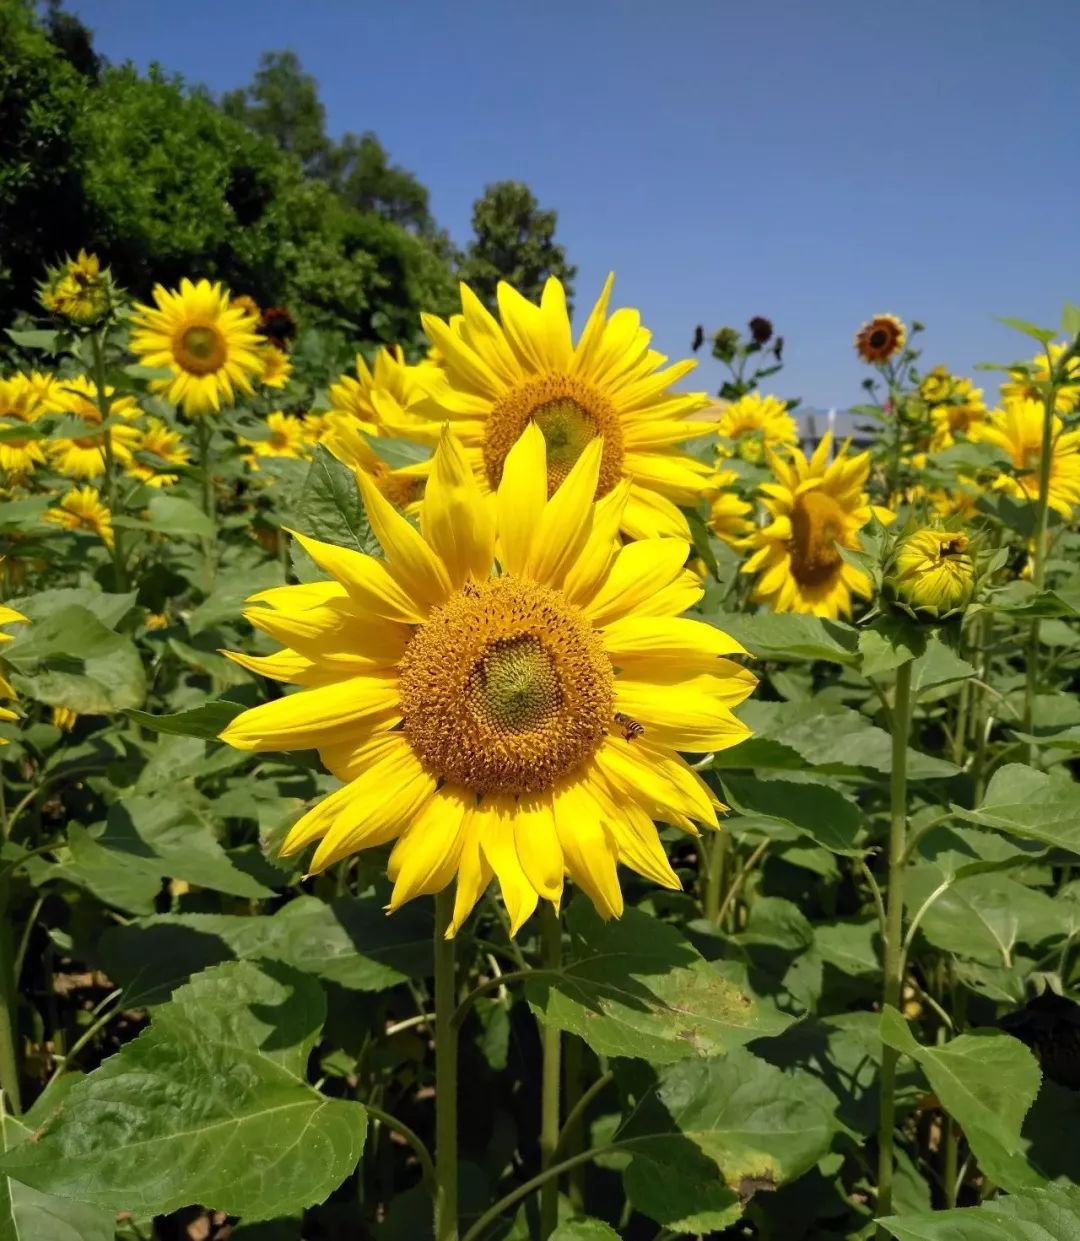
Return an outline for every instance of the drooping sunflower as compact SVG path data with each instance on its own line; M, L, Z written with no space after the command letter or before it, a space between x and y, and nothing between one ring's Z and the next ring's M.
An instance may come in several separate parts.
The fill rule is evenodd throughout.
M159 488L171 486L178 481L179 475L162 470L162 466L187 466L190 461L190 448L185 444L181 431L170 427L161 419L149 417L139 435L138 441L132 445L134 455L127 469L127 473L150 486Z
M1058 369L1063 355L1069 347L1066 343L1051 343L1047 346L1050 356L1049 363L1045 354L1036 355L1030 362L1031 375L1022 370L1012 370L1010 380L1001 385L1001 394L1004 402L1016 399L1042 400L1042 387L1050 377L1050 363ZM1055 393L1055 409L1057 413L1066 415L1075 411L1080 404L1080 357L1072 356L1065 362L1065 378Z
M759 575L752 598L779 612L795 612L835 619L852 615L852 596L871 597L871 583L865 573L843 559L837 547L858 550L861 545L858 533L876 513L884 520L892 515L872 508L864 489L870 470L869 452L849 456L843 448L831 462L832 434L825 435L809 459L798 449L790 449L787 458L770 452L768 462L776 481L761 485L762 504L773 520L750 535L746 545L755 549L741 570Z
M1021 398L1006 399L1003 409L991 411L986 422L975 428L974 438L994 445L1007 455L1014 469L1014 474L999 476L992 488L1014 498L1035 502L1038 498L1044 415L1044 403L1040 400ZM1052 420L1052 448L1050 466L1048 500L1050 507L1064 519L1069 520L1080 501L1080 430L1065 431L1063 421L1055 414Z
M724 408L717 418L715 426L719 437L718 456L724 457L733 455L754 463L764 461L765 449L797 444L799 440L798 428L785 403L772 396L750 392Z
M900 319L890 314L878 314L862 326L856 335L854 343L856 350L863 361L875 365L887 362L902 350L906 342L906 328Z
M152 293L157 308L141 304L136 306L130 347L145 365L171 370L172 380L151 381L151 389L163 393L190 416L207 414L234 403L237 391L250 396L254 380L262 376L265 366L255 317L243 306L234 305L224 287L203 278L194 284L184 277L177 292L156 284Z
M358 419L338 414L330 414L327 418L320 442L340 461L358 476L363 475L374 483L385 498L400 510L414 513L423 493L424 484L431 467L430 460L411 465L392 467L377 454Z
M254 597L247 618L286 646L271 657L231 656L249 670L302 686L301 691L243 712L223 731L222 739L243 750L318 749L325 765L345 783L293 825L283 848L290 854L320 840L310 867L314 872L353 852L396 839L388 869L394 885L390 908L458 881L450 934L457 930L495 875L516 932L541 898L559 904L566 874L588 894L603 917L617 916L624 907L616 867L620 861L670 889L680 886L656 835L655 818L694 831L695 822L715 825L717 802L680 753L726 749L749 734L731 710L751 692L755 678L727 657L742 648L711 625L677 617L702 591L684 565L690 545L681 539L646 540L618 549L616 537L629 488L623 483L594 503L602 462L602 441L592 440L549 500L544 436L532 423L507 455L496 499L483 495L461 445L446 431L437 448L417 530L360 474L368 516L387 557L379 559L301 537L302 544L333 581L272 589Z
M597 498L608 495L623 478L629 482L629 498L623 514L623 531L634 539L664 535L689 538L689 527L678 505L695 505L708 485L712 469L678 450L677 444L709 432L709 425L689 418L710 403L705 393L674 393L671 386L697 365L692 359L661 369L666 359L650 348L650 334L641 324L637 310L621 309L607 317L613 279L610 275L578 341L573 343L564 289L555 277L547 281L538 307L503 282L498 287L499 320L492 316L466 284L461 286L463 317L457 329L434 315L421 315L426 332L440 352L447 385L419 403L418 412L428 415L427 425L407 433L434 443L448 418L484 491L497 490L508 453L527 425L538 425L547 443L548 492L551 496L594 436L604 440Z
M741 497L735 489L738 477L734 471L719 471L714 477L711 488L706 497L709 503L708 526L719 538L733 548L742 547L753 528L752 518L753 506Z
M58 380L52 400L53 407L77 418L85 425L85 434L68 439L51 440L49 451L54 468L64 476L82 480L92 480L104 474L106 469L103 423L96 384L84 375ZM105 395L109 402L110 436L113 456L120 466L128 467L140 438L139 428L134 424L142 413L134 397L116 395L115 388L106 385Z
M424 421L413 416L413 406L443 382L440 370L429 363L410 365L405 361L404 354L399 346L382 347L376 354L371 368L361 354L357 354L355 360L355 376L344 374L329 388L330 414L352 418L360 424L360 429L369 434L403 435L418 426L424 426Z
M43 519L73 532L79 531L96 535L110 550L115 542L110 509L102 502L99 492L91 486L84 486L70 491L63 496L58 506L50 507L43 515Z
M245 459L251 469L258 471L260 459L273 458L287 458L298 459L308 455L309 443L301 417L274 410L266 416L266 424L270 433L267 438L258 440L240 437L237 442L250 450Z
M48 409L41 390L42 376L31 377L21 373L16 373L7 379L0 379L0 429L6 434L0 440L0 470L10 479L20 479L33 472L36 467L47 463L45 440L28 437L24 439L18 434L20 426L30 426Z

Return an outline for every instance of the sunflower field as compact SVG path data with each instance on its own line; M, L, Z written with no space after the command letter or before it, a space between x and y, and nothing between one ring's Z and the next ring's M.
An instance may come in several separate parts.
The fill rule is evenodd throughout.
M463 283L457 313L420 315L427 350L365 343L341 375L312 327L197 273L140 301L86 250L42 271L34 317L7 329L0 375L0 903L0 1241L664 1241L673 1238L944 1241L1080 1236L1080 790L1072 774L1080 747L1080 309L1068 305L1056 331L1016 321L1018 351L979 382L923 363L919 324L877 314L854 337L867 377L852 439L820 434L780 395L783 343L765 318L694 339L730 370L720 398L691 390L692 359L669 363L608 282L572 328L564 285L552 277L534 302L503 282L491 308Z

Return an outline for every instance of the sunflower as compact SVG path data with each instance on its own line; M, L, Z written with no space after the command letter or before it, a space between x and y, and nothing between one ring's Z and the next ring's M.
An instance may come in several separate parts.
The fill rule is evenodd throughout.
M697 365L691 359L661 370L665 358L649 348L650 336L636 311L623 309L607 314L613 279L610 275L575 347L572 338L564 290L557 278L549 278L537 307L504 282L498 285L499 320L495 319L466 285L461 285L463 320L457 329L434 315L421 315L426 332L441 353L448 386L435 391L416 407L429 421L407 434L434 444L448 417L485 492L497 490L507 455L527 425L537 424L547 441L548 495L552 495L587 445L597 435L604 441L597 497L608 495L622 478L630 482L622 529L632 538L668 535L689 539L689 526L678 505L695 505L709 484L711 468L676 449L677 443L706 434L710 427L689 417L710 403L704 393L672 393L671 386Z
M309 445L314 445L320 442L327 433L333 420L330 414L322 413L314 413L309 411L302 416L302 422L305 439Z
M809 460L799 449L791 449L788 460L771 451L767 460L777 481L762 485L763 505L773 521L752 533L746 545L755 549L741 571L760 574L752 598L779 612L797 612L835 619L852 615L852 595L870 598L871 584L865 573L843 559L838 548L860 549L859 530L869 522L876 511L881 518L892 517L884 510L873 510L864 489L871 468L868 451L849 458L845 447L830 463L832 436L826 433Z
M90 485L68 491L57 506L51 507L43 514L43 519L73 532L79 531L93 534L100 538L105 545L112 549L114 541L111 513L101 499L99 492Z
M423 493L424 483L430 469L430 462L426 461L413 465L393 468L376 453L362 428L363 424L353 418L339 414L330 414L327 418L320 442L340 461L351 469L358 477L362 474L376 485L384 497L402 511L413 512Z
M862 326L855 338L854 345L861 359L868 363L877 365L888 361L901 351L906 341L906 330L902 320L890 314L879 314Z
M274 458L300 459L308 455L309 443L301 417L274 410L266 416L266 424L269 434L267 438L257 440L240 437L237 443L251 450L244 458L250 468L257 472L259 459Z
M929 408L931 427L930 449L935 451L947 448L956 443L958 435L973 436L974 428L986 420L987 410L981 389L975 388L971 380L963 377L951 378L950 389L947 399L933 404Z
M403 350L398 346L380 348L371 368L360 353L355 357L355 377L344 374L329 389L330 413L354 418L368 434L402 435L425 422L412 416L412 407L442 383L441 371L429 363L411 366L405 362Z
M264 365L261 382L264 387L280 389L285 387L292 375L293 368L292 363L287 354L275 344L267 343L259 352Z
M987 422L976 429L975 439L997 446L1009 459L1015 472L1011 475L1002 475L993 483L993 489L1017 499L1038 500L1045 409L1042 401L1028 398L1006 399L1004 408L990 412ZM1061 419L1055 414L1052 418L1052 444L1048 499L1050 507L1067 521L1072 517L1074 506L1080 503L1080 430L1066 431Z
M0 379L0 430L8 434L15 433L17 438L0 438L0 468L9 478L20 479L33 472L36 467L47 462L44 440L18 436L19 426L31 426L48 408L41 389L45 378L17 373L6 379Z
M47 270L45 282L38 289L39 301L49 312L84 328L95 326L110 313L116 300L117 294L109 269L102 271L99 258L81 248L76 259L67 258L58 267Z
M325 764L345 783L292 826L283 850L293 854L318 839L312 872L359 850L396 839L387 870L394 884L390 910L419 895L438 892L458 877L450 935L457 931L494 874L498 879L515 933L543 898L558 906L567 872L606 918L622 913L618 861L672 890L681 887L658 840L654 818L695 831L694 821L715 826L716 799L678 751L708 752L732 746L749 734L730 710L751 692L756 678L726 657L742 649L712 625L676 617L703 592L684 566L690 544L680 539L648 540L617 549L616 536L630 487L623 483L594 504L603 465L603 441L588 443L551 499L546 496L547 447L539 426L530 423L507 457L495 500L484 496L461 445L444 430L423 501L419 533L361 473L359 479L369 517L386 560L297 536L332 581L271 589L255 597L247 618L286 646L271 657L232 656L242 667L304 688L240 714L220 736L243 750L318 749Z
M54 408L80 419L85 425L86 433L76 437L51 441L49 450L54 468L62 475L76 479L91 480L104 474L106 469L103 422L98 402L98 391L95 383L83 375L58 381L53 402ZM132 424L142 412L132 396L116 396L114 387L106 386L105 393L109 406L111 448L115 460L121 466L128 467L141 435L138 427Z
M205 414L234 403L237 390L250 396L253 380L261 377L265 367L256 320L244 307L235 306L222 286L204 279L195 284L185 278L176 292L157 284L152 292L156 307L136 305L130 347L146 365L171 370L172 380L151 381L151 389L163 393L190 416Z
M1050 377L1050 365L1059 368L1062 356L1070 346L1064 343L1051 343L1047 346L1050 356L1049 363L1046 354L1035 356L1030 363L1030 372L1021 369L1011 370L1011 380L1002 384L1001 393L1003 401L1021 398L1042 400L1042 387ZM1065 375L1055 394L1055 409L1058 414L1067 414L1074 412L1080 404L1080 357L1072 356L1065 363Z
M967 536L961 532L927 528L917 530L900 540L892 556L884 581L884 592L897 606L915 619L933 622L946 620L962 612L973 596L975 587L975 571Z
M751 392L728 405L722 410L716 423L716 431L721 438L717 455L724 457L735 455L745 460L757 463L764 459L765 449L797 444L799 440L798 428L785 403L774 397Z
M50 715L50 723L62 732L69 733L73 730L78 718L77 713L71 708L64 706L53 706Z
M17 622L27 622L28 618L6 605L0 603L0 627ZM2 664L0 664L0 697L11 699L16 697L14 690L2 673ZM0 722L11 722L19 718L16 713L8 708L0 706ZM14 635L9 634L0 629L0 645L13 640ZM8 744L6 739L0 738L0 745Z
M742 547L753 528L751 517L753 506L741 498L733 488L739 479L735 471L719 471L712 481L712 488L706 497L709 502L708 526L724 542L734 548Z
M190 450L184 442L182 434L158 418L149 417L133 448L135 455L127 469L127 473L150 486L159 488L174 485L178 480L178 475L161 471L161 466L187 466L190 460Z

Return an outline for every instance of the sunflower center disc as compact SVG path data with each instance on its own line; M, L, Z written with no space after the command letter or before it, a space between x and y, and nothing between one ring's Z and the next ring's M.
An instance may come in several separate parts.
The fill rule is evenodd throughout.
M404 731L421 761L438 777L478 793L501 791L520 793L545 791L591 756L606 733L613 709L613 670L597 632L559 591L508 576L469 586L434 612L412 637L399 666Z
M224 342L219 332L211 326L197 325L186 328L180 335L176 343L176 352L177 360L182 367L192 373L205 374L219 369L225 359Z
M534 421L543 433L547 449L548 496L552 495L562 483L588 444L598 435L604 438L597 492L598 497L610 491L620 477L623 456L621 427L616 409L602 393L569 375L554 374L539 377L507 392L494 404L487 421L483 452L489 482L493 489L499 486L506 457L530 421Z
M815 585L826 581L843 562L834 544L843 536L845 524L843 510L831 497L818 490L812 490L797 497L791 516L792 534L790 549L793 576L802 584Z

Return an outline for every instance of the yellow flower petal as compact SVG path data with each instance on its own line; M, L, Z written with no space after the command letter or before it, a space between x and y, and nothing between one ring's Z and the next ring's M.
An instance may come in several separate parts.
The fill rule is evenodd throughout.
M474 796L455 786L445 786L430 798L415 821L400 838L392 851L388 864L388 875L395 883L388 910L394 911L407 901L421 895L432 895L443 890L452 880L457 869L464 839L463 827L466 813L475 801Z
M385 564L374 557L313 539L294 531L290 531L319 567L332 575L359 607L375 616L407 624L420 623L427 615L402 584L392 576Z
M504 571L521 576L527 568L533 543L534 535L547 503L546 470L546 447L543 434L531 421L507 456L497 495L497 515L499 535L499 555Z
M566 574L575 564L591 533L595 497L603 445L602 438L596 437L587 445L565 479L544 508L537 526L528 568L528 577L547 585L560 586Z
M600 916L605 919L622 916L623 900L617 873L617 848L610 831L603 822L605 815L585 778L572 778L555 787L553 798L553 806L556 831L570 877L590 898Z
M483 581L489 576L494 556L495 522L492 509L480 492L460 445L445 427L434 459L421 510L421 531L436 555L442 559L453 586L458 589L468 580Z
M529 881L518 857L515 841L515 824L516 800L506 794L497 794L484 799L486 813L480 831L480 849L497 878L511 922L510 934L514 936L535 909L538 899L537 891Z
M562 852L556 831L550 794L520 797L514 822L514 836L518 859L529 882L540 896L558 906L561 902L565 869Z
M582 604L583 609L596 626L600 627L629 615L658 591L672 583L682 571L689 551L689 544L680 539L657 539L628 544L619 552L609 574L592 599Z
M219 735L220 739L241 750L294 750L314 747L361 721L394 711L398 704L397 677L368 675L348 678L332 684L298 692L248 710L236 717Z
M374 533L384 551L390 575L414 600L430 609L445 601L451 588L446 568L422 536L411 524L381 493L371 478L361 472L356 479L363 496L366 512Z

